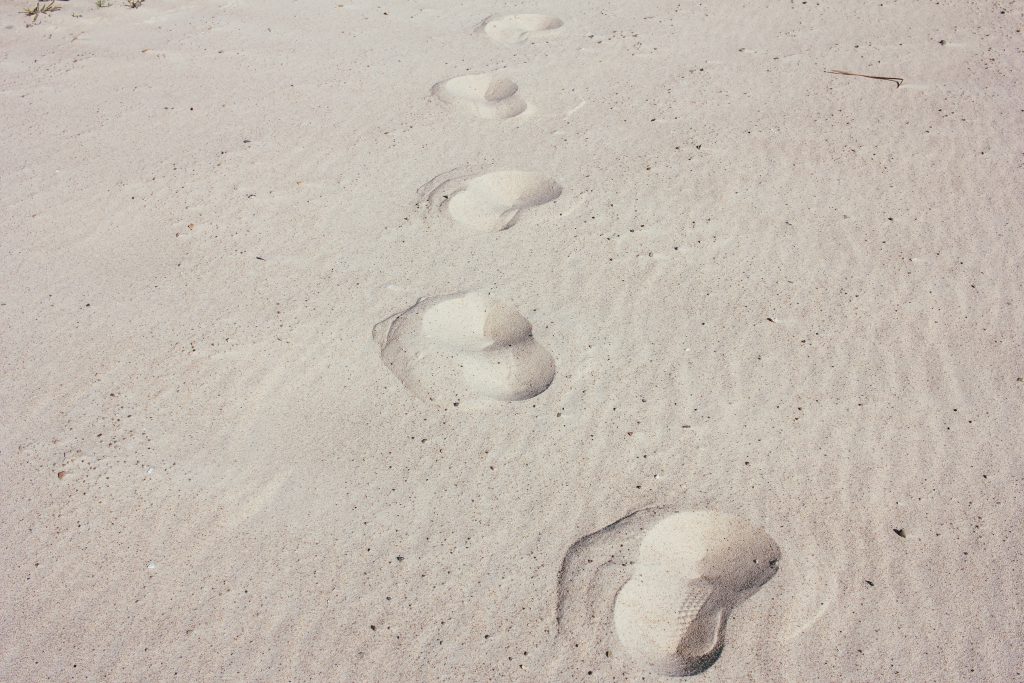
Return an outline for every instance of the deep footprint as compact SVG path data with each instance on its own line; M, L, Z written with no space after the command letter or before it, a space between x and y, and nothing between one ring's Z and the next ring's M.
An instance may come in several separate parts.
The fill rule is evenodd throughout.
M559 636L576 644L596 629L612 628L619 642L631 658L654 672L671 676L695 675L709 668L722 653L726 623L731 611L768 581L778 570L780 549L765 532L741 518L712 511L668 513L665 509L654 508L637 511L574 543L566 553L559 575L556 614Z
M739 517L711 511L677 513L658 522L645 536L640 548L634 573L616 596L614 611L615 632L624 647L635 659L646 663L653 671L672 676L694 675L710 667L722 653L726 623L731 611L776 574L780 557L780 549L765 532Z
M486 73L461 76L437 83L432 88L431 93L442 101L484 119L507 119L518 115L525 111L528 105L518 93L518 86L513 80Z
M531 324L511 305L482 293L470 292L421 299L412 307L385 320L374 327L373 335L380 347L383 361L401 382L415 395L428 402L459 407L479 407L498 402L525 400L543 392L555 378L555 363L550 353L533 338Z
M421 189L430 212L442 212L464 231L477 232L495 232L505 230L516 224L525 210L554 201L561 195L562 189L557 182L539 173L504 170L472 176L439 177Z
M480 25L485 34L496 42L507 44L515 44L552 36L563 26L562 20L556 17L542 14L517 14L513 15L500 15L489 17Z

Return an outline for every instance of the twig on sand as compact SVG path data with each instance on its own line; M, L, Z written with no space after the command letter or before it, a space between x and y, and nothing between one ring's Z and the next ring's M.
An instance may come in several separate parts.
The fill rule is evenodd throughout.
M871 79L895 82L897 88L899 88L904 79L899 77L891 77L870 75L840 70L827 70L824 72L831 74L862 77Z
M38 20L40 16L54 12L60 11L60 7L55 6L55 0L50 0L48 3L37 0L36 6L21 10L21 13L29 17L32 17L34 23Z

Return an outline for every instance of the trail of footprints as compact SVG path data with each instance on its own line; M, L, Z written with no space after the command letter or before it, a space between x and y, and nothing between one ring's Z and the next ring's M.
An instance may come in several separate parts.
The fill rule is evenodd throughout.
M667 676L690 676L710 668L724 650L726 623L733 609L771 579L779 569L780 549L766 532L742 518L714 511L676 511L665 508L644 508L574 542L565 554L557 577L556 624L557 639L575 647L587 642L597 653L612 636L636 665ZM487 293L470 291L422 298L374 326L373 333L385 365L411 393L429 404L460 409L485 407L532 398L545 391L555 379L556 365L551 353L534 338L531 323L511 304ZM474 174L455 171L437 176L419 189L429 220L450 224L454 233L491 233L506 230L561 195L560 183L540 173L516 170L497 170ZM440 102L476 118L498 121L517 117L530 109L514 81L490 72L455 77L435 84L430 91ZM516 45L558 36L564 24L559 18L540 13L489 16L476 29L498 44Z

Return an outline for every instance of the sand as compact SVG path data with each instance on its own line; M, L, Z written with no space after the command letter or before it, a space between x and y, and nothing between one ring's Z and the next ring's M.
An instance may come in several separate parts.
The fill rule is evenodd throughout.
M0 25L0 680L665 681L693 666L703 681L1023 681L1024 308L1022 7L1013 2L556 2L311 3L276 0L147 0L139 9L69 0L34 23L19 12L30 0L2 0ZM720 656L678 657L716 642L704 615L719 602L729 619ZM396 343L382 346L374 327L402 319ZM678 520L741 519L700 532ZM901 83L826 73L828 69L903 78ZM775 562L769 572L739 566L749 558Z

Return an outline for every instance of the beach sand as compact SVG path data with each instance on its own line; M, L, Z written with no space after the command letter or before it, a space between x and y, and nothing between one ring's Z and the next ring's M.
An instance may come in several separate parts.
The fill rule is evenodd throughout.
M0 680L656 681L691 672L708 681L1024 681L1024 466L1024 254L1022 6L1013 2L583 2L291 2L279 0L148 0L137 9L72 0L34 21L19 12L29 1L2 0L0 21ZM829 73L829 69L904 79L896 82Z

